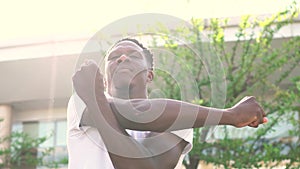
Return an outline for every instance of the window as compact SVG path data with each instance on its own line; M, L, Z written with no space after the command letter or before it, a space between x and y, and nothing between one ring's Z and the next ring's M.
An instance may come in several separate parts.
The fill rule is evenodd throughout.
M13 131L17 131L24 132L30 135L31 137L36 138L43 137L47 137L47 140L38 147L38 152L37 156L41 156L42 150L44 150L48 148L53 148L53 152L52 150L51 155L46 159L44 159L46 162L57 161L67 158L66 136L67 122L66 120L56 120L54 121L35 121L29 122L17 123L13 125Z

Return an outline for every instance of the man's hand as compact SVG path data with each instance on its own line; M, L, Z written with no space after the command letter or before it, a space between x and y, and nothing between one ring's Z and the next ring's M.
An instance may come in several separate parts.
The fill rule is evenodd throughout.
M236 127L243 127L248 126L257 128L259 124L267 123L266 122L268 121L265 113L261 106L258 104L254 96L247 97L249 96L245 97L239 102L231 108L228 110L232 113L233 117L232 116L234 123L232 124Z
M104 92L103 76L100 72L96 62L95 62L91 60L87 60L81 65L80 69L76 71L72 78L74 88L79 97L87 104L88 103L97 101L96 100L96 96L99 97L105 97Z

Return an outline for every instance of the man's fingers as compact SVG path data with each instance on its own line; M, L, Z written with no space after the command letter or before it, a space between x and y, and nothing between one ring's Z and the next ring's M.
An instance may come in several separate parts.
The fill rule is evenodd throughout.
M267 123L268 122L268 118L266 117L264 117L263 120L263 124Z
M263 117L266 117L266 114L262 107L260 105L260 107Z
M89 66L90 65L94 65L92 66L98 67L96 62L95 61L90 59L86 59L83 64L84 65Z
M250 127L257 128L260 124L264 124L268 122L268 118L267 117L263 117L262 123L261 123L257 120L253 122L248 125Z
M247 126L257 128L259 126L258 122L253 122L251 123Z
M259 119L254 121L247 126L252 127L257 128L260 124L264 124L268 122L268 118L267 117L263 117L263 119L261 123Z
M264 117L266 117L266 114L260 104L256 101L255 97L251 97L251 99L254 99L254 103L256 104L257 108L257 116L260 124L264 123Z
M264 118L266 115L266 114L261 105L255 100L255 103L258 105L260 112Z

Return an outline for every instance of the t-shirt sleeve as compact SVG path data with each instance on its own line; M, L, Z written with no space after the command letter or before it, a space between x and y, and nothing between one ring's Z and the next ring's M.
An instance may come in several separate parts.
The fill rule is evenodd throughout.
M68 123L68 127L69 131L74 130L81 130L80 126L80 122L84 111L86 107L85 103L82 100L75 92L70 98L69 102L68 103L67 113Z
M184 155L191 151L193 144L193 129L186 129L182 130L179 130L170 132L172 133L183 139L187 142L188 142L188 143L184 149L182 153Z

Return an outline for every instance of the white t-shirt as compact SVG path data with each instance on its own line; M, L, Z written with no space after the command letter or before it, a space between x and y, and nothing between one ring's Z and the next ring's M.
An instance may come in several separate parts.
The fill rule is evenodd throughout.
M96 128L85 126L80 127L80 122L84 111L86 107L85 103L81 100L79 96L75 92L71 97L68 104L67 113L67 145L68 149L69 161L68 168L71 169L114 169L113 165L110 158L103 141L101 137ZM184 157L192 148L193 133L193 129L188 129L184 130L180 130L171 132L188 142L181 156L175 169L180 169ZM145 132L135 131L127 131L134 139L134 135L138 135Z

